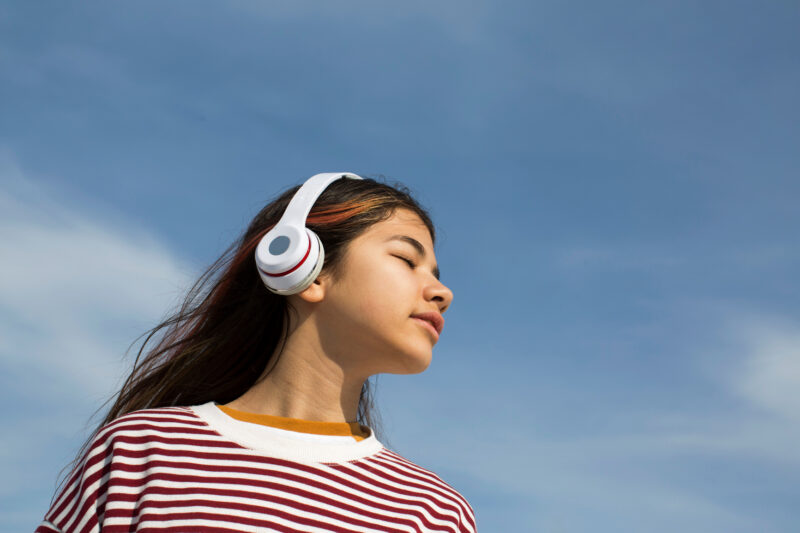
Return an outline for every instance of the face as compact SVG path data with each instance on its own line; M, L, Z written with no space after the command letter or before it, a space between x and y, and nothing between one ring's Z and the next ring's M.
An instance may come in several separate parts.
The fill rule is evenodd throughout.
M407 374L423 372L430 364L433 346L437 341L437 335L412 315L428 312L443 313L451 304L453 294L435 275L436 262L430 232L417 214L407 210L398 210L391 218L376 224L350 243L345 254L342 275L338 280L325 282L323 299L316 304L316 319L323 348L340 359L340 363L356 373L367 376L379 373ZM392 237L397 235L409 237L419 242L425 251L424 256L410 243Z

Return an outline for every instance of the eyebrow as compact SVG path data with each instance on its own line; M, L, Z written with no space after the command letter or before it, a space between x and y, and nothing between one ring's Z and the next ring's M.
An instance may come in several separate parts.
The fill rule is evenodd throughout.
M413 238L409 236L405 235L394 235L388 238L387 238L385 242L393 240L399 240L407 243L413 246L420 256L424 258L426 256L426 252L424 246L420 242ZM434 265L432 272L438 281L440 278L440 271L438 265Z

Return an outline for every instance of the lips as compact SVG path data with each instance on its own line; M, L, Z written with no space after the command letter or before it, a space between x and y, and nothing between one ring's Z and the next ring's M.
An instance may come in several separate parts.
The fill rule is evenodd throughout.
M431 324L438 334L441 334L444 324L444 319L440 313L434 312L427 312L423 313L412 315L412 318L416 318L424 320Z

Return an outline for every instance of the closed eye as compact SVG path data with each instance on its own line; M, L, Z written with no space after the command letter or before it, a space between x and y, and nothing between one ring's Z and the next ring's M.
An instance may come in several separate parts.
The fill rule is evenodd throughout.
M401 256L394 256L406 262L412 269L416 267L416 265L413 261Z

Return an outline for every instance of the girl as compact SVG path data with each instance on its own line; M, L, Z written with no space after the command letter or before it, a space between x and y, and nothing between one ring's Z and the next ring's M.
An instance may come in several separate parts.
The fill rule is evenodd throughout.
M311 271L294 291L277 288L279 276L255 265L254 256L265 257L260 242L307 195L307 188L291 187L260 211L243 234L195 283L178 312L148 332L129 375L104 420L82 449L37 532L142 531L204 532L208 531L353 532L476 532L473 510L463 496L434 474L385 447L378 438L368 378L379 373L412 374L426 370L454 294L440 281L433 248L435 231L429 216L405 189L341 173L327 175L326 184L309 199L301 222L321 240L321 270ZM269 242L270 253L281 254L287 243L278 238ZM146 345L158 333L156 345L142 357Z

